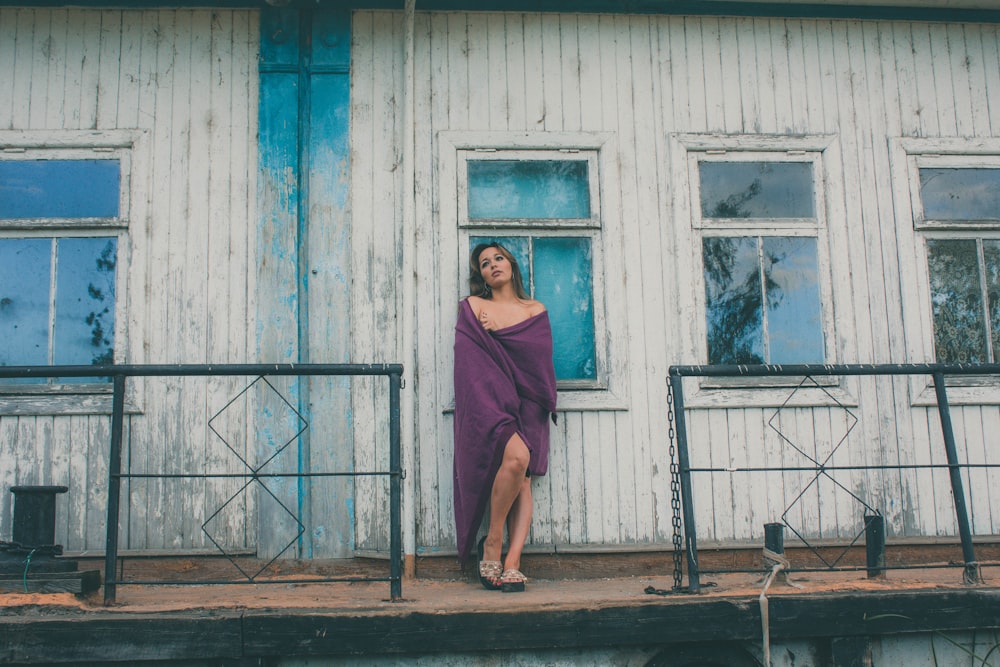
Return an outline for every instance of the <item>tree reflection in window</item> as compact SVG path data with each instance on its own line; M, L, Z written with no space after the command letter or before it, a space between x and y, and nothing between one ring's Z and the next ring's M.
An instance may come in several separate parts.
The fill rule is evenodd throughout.
M813 168L810 162L768 162L762 161L746 162L704 161L699 163L699 172L702 216L706 218L810 219L816 216L813 188Z
M745 235L703 237L703 264L705 284L708 361L712 364L822 363L825 357L818 277L818 253L816 236ZM816 220L812 164L807 162L727 161L703 161L698 164L703 219L744 220L754 228L770 230L779 219L785 227Z
M925 219L948 222L959 221L984 221L995 222L1000 219L1000 168L992 167L973 168L969 167L956 168L952 167L936 168L924 167L919 169L920 185L920 193Z
M759 236L755 237L706 237L703 242L706 300L708 359L711 364L822 363L824 359L818 282L816 238Z
M112 363L114 358L114 328L117 239L113 237L67 237L54 238L0 239L0 365L45 365L49 364L94 365ZM98 378L63 378L59 382L95 382Z

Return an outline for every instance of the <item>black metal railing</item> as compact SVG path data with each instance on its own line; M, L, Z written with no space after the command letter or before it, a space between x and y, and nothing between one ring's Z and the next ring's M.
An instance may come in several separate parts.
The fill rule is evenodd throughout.
M683 538L675 528L675 544L674 581L680 580L680 565L686 557L689 592L698 592L701 585L698 558L698 534L695 519L692 474L699 473L782 472L800 470L815 471L817 478L834 470L947 469L961 546L965 583L982 582L976 557L961 471L970 468L999 468L994 464L975 464L960 461L953 428L945 378L956 376L988 376L994 379L1000 378L1000 364L843 364L838 365L674 365L668 370L671 449L676 454L675 475L680 480L674 493L683 509ZM764 466L749 468L727 467L720 469L697 468L691 466L683 381L684 377L703 378L803 378L797 383L790 383L792 393L796 392L807 382L824 391L823 386L812 378L830 376L929 376L933 381L935 401L941 425L946 464L919 464L834 466L828 464L832 454L821 461L810 457L814 465L798 467ZM718 407L739 407L722 402ZM724 393L725 387L712 387ZM878 512L862 501L866 508ZM866 529L871 529L866 516Z
M225 364L221 365L139 365L0 367L0 378L110 378L112 389L111 421L107 497L107 526L104 574L104 598L106 603L115 602L118 584L140 585L147 584L207 583L203 581L171 582L124 580L115 574L119 558L119 528L122 481L128 479L179 478L240 478L246 481L243 488L253 482L280 477L303 478L345 476L383 476L389 478L389 577L295 578L296 583L360 581L389 581L391 600L401 600L402 565L401 490L400 395L403 366L395 364ZM138 377L182 377L238 376L264 378L271 376L385 376L389 381L388 403L389 469L372 471L314 471L290 473L261 471L262 466L252 466L243 461L248 470L238 473L169 474L162 472L135 474L122 472L122 444L126 406L126 380ZM288 583L288 580L272 581L259 579L254 575L248 575L234 563L245 576L244 580L206 582L233 584ZM228 557L223 548L209 535L209 539Z

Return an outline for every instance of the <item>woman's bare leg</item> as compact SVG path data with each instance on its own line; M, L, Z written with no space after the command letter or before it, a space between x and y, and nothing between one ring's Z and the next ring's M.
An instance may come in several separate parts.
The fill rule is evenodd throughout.
M490 505L490 523L484 546L484 561L499 561L502 553L503 533L507 518L515 501L521 492L531 454L519 435L514 434L505 447L503 458L492 487Z
M511 508L507 518L507 525L509 546L507 556L504 562L504 570L513 569L520 570L520 562L523 549L529 535L533 509L531 478L526 476L522 481L522 487Z

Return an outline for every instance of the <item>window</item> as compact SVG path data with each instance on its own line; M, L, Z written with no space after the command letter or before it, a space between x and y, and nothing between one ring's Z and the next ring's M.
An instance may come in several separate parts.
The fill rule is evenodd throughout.
M925 237L934 337L935 360L942 363L995 363L1000 351L1000 166L943 166L941 159L931 159L918 168L921 211L918 215L918 228L925 230Z
M594 247L600 228L598 189L596 185L596 155L583 153L561 154L548 151L494 151L490 152L463 152L466 200L462 226L467 230L469 251L479 243L496 240L512 251L522 268L527 289L532 296L546 304L553 329L555 371L561 387L596 388L603 386L598 361L594 312Z
M39 147L34 141L29 147L5 146L0 156L0 365L96 365L113 363L117 355L116 326L121 315L118 294L120 237L128 222L130 149L120 146ZM4 395L45 392L107 391L108 378L96 376L83 378L9 379L0 381Z
M816 155L708 152L690 154L693 187L696 194L695 226L701 230L701 259L704 284L705 338L706 357L709 364L803 364L822 363L826 360L819 235L822 225L816 198L818 161Z
M0 342L0 365L18 366L37 365L80 365L113 363L114 357L115 277L118 240L114 237L66 237L0 238ZM41 379L12 380L14 383L43 383ZM86 378L67 378L59 382L86 382Z
M680 363L724 365L765 364L830 364L854 360L855 341L850 327L839 331L836 323L853 321L849 267L830 258L850 256L843 180L837 136L673 134L670 139L673 209L678 248L690 248L689 253L677 253L677 274L682 282L677 295L679 312L697 314L685 318L680 331L685 340ZM687 406L741 405L755 407L857 405L856 382L849 376L799 377L686 378Z
M903 325L900 331L905 337L908 363L996 363L1000 355L1000 140L985 138L970 139L953 137L921 138L900 137L889 140L899 247ZM947 376L949 402L958 405L1000 404L1000 386L994 376ZM915 376L910 380L910 397L914 405L936 405L935 391L929 377Z
M551 132L524 133L455 131L438 134L438 206L440 218L436 237L442 266L453 266L455 270L442 272L442 293L435 301L442 333L453 331L455 312L448 304L468 294L468 255L478 242L499 241L517 256L529 293L546 305L554 334L554 358L561 410L620 410L628 408L627 374L628 360L625 269L622 263L622 234L616 198L619 192L617 152L613 133ZM453 355L451 335L439 336L438 358L447 364ZM453 400L450 380L439 383L440 402L446 412Z

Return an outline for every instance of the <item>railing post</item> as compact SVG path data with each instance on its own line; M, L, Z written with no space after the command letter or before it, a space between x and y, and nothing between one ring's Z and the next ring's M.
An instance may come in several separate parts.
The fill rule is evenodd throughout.
M402 564L401 490L402 481L400 423L400 401L401 377L399 373L391 373L389 377L390 381L390 413L389 417L390 437L390 555L391 601L401 600Z
M972 535L959 465L943 372L933 372L934 385L948 463L953 497L961 540L965 567L964 574L964 582L970 584L981 583L982 581L972 542Z
M106 605L114 603L116 596L115 570L117 561L121 483L121 447L123 435L125 380L125 375L117 371L113 377L113 395L111 433L109 457L105 568L105 578L104 601Z
M885 553L886 545L884 517L880 514L874 514L864 516L866 543L866 561L868 578L885 578Z
M678 463L681 489L682 505L688 570L689 592L696 593L700 591L700 579L698 562L696 529L694 517L691 484L691 478L683 397L683 378L679 375L671 375L670 379L674 400L674 420L677 442Z

